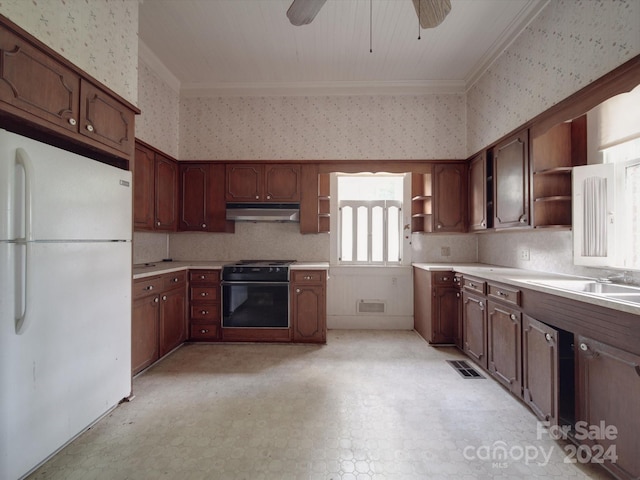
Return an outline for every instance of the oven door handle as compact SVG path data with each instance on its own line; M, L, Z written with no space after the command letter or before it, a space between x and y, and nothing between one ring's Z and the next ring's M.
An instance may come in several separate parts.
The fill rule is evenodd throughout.
M259 285L266 286L270 285L277 286L282 286L289 285L289 282L285 281L281 282L259 281L221 281L220 285L224 286L226 285L231 286L250 285L248 286L255 285Z

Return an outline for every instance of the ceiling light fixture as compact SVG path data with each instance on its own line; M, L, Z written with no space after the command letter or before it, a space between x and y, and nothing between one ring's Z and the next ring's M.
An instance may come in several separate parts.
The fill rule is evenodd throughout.
M417 15L419 20L419 26L424 29L436 27L442 23L451 10L451 4L450 0L412 0ZM298 26L310 24L327 0L293 0L287 12L287 16L293 25Z
M310 24L326 1L327 0L294 0L287 11L287 16L293 25L298 26Z

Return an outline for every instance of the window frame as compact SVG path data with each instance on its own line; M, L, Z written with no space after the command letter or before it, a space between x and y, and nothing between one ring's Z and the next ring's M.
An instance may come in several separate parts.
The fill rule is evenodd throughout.
M372 173L368 172L356 173L349 173L335 172L330 174L330 245L330 264L334 266L355 266L394 267L411 265L411 254L410 209L406 205L410 205L411 185L411 173L392 173L384 172ZM403 187L402 201L396 200L339 200L338 181L339 176L384 176L403 177ZM367 261L357 261L357 249L353 250L353 260L342 260L342 216L341 205L369 205L368 216L369 220L367 239ZM371 225L370 219L374 206L386 205L383 209L383 220L384 224L383 233L383 261L371 261L372 250ZM399 262L388 262L388 209L399 206L398 225L398 234ZM351 243L355 245L356 239L355 235Z

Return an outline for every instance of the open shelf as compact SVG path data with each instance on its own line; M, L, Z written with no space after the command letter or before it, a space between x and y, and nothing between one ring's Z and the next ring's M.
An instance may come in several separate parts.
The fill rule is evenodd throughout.
M433 224L432 215L433 211L432 184L432 177L431 173L412 173L412 199L411 204L412 228L412 232L420 232L431 233L433 230Z
M318 230L319 233L328 233L330 230L330 175L327 173L318 174L318 214L317 212Z

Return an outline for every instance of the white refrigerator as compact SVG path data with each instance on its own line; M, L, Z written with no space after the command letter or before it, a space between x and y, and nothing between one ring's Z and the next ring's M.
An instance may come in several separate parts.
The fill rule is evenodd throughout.
M24 476L115 406L131 393L131 271L132 173L0 129L0 479L11 480Z

